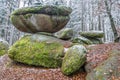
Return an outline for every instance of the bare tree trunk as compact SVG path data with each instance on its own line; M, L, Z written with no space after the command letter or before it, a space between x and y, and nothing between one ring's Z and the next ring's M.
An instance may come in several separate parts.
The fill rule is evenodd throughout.
M111 10L108 4L107 0L105 0L105 4L107 13L110 20L111 27L114 34L114 40L115 42L119 42L118 35L115 25L112 14L111 15Z

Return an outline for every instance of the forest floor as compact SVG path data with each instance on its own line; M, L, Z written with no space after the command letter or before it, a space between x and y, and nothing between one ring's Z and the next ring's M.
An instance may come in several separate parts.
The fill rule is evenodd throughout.
M12 62L7 55L5 55L0 57L0 80L85 80L85 78L87 74L85 71L79 71L73 75L69 76L67 76L63 75L60 69L61 68L55 69L47 69L40 67L27 66L23 64ZM108 53L113 49L115 49L120 50L120 43L112 43L108 44L102 44L93 46L89 46L87 47L88 51L87 56L87 60L86 64L91 63L89 64L93 64L89 66L91 66L91 69L93 69L103 61L107 59L108 58L108 54L106 53ZM111 80L118 80L120 79L116 79L114 78Z

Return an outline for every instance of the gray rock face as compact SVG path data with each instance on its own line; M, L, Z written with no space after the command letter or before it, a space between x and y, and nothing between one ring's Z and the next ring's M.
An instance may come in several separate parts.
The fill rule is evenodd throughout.
M46 32L53 33L58 31L64 27L65 27L65 26L69 20L70 19L69 16L70 12L71 14L71 9L66 7L49 6L39 6L37 7L30 7L19 9L14 11L11 16L11 20L14 26L19 30L23 32L33 33L42 32Z
M87 80L105 80L112 79L114 77L115 78L119 78L120 80L120 69L119 71L120 65L120 61L119 60L120 56L120 52L118 51L113 51L113 54L106 60L98 66L91 72L87 74L86 79Z
M91 47L91 50L89 47L90 52L88 52L87 57L88 55L85 67L86 72L88 73L86 77L86 80L119 80L120 78L120 46L119 48L120 44L118 43L114 43L110 44L104 44L98 45Z
M80 35L87 38L102 38L104 35L105 34L101 31L87 31L83 32L80 32Z
M66 40L71 39L73 36L73 29L71 28L67 28L63 29L59 31L56 33L55 34L56 37L61 39Z
M73 47L69 48L65 55L63 59L61 70L62 70L63 74L68 75L69 75L80 69L81 65L82 67L86 60L86 51L87 51L85 47L81 45L74 45Z

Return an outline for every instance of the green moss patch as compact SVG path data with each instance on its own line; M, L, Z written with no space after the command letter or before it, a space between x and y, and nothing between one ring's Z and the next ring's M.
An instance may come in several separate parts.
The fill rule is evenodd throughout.
M73 47L69 48L69 49L66 53L64 58L63 59L62 66L61 71L62 69L63 74L68 75L69 75L75 72L81 68L79 67L82 67L86 60L86 48L84 46L80 45L74 45Z
M26 36L22 38L13 45L9 50L9 57L15 61L30 65L40 66L49 67L57 67L61 66L63 54L63 49L64 49L62 45L56 42L50 43L45 42L47 41L35 41L34 39L34 41L29 38L32 36Z
M101 31L86 31L84 32L80 32L80 35L84 37L91 38L100 38L104 37L104 33Z
M8 53L8 51L9 45L6 43L4 43L0 42L0 56L1 56Z
M12 15L24 15L28 13L33 13L40 14L38 13L42 14L55 15L59 15L68 16L71 12L72 11L71 8L64 7L62 6L63 7L55 6L39 6L37 7L27 7L18 9L13 12Z
M85 45L85 44L88 45L93 44L92 41L84 37L80 36L81 37L76 37L70 40L74 43L77 43Z

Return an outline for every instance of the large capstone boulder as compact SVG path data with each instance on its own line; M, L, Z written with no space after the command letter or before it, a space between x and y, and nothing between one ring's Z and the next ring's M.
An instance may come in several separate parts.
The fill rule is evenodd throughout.
M74 43L84 44L88 45L93 44L92 41L84 37L80 36L76 37L75 37L70 40Z
M0 39L0 56L1 56L8 53L9 45L7 41Z
M36 7L27 7L15 10L11 15L11 20L14 26L19 30L25 32L31 33L42 32L46 32L53 33L58 31L64 27L66 25L70 18L69 19L69 15L71 12L72 11L71 8L66 7L62 6L61 7L59 6L38 6Z
M66 53L63 59L61 70L63 73L63 74L68 75L69 75L75 72L81 68L79 67L82 67L86 60L86 51L87 51L85 47L81 45L75 45L70 48L69 49Z
M104 35L103 31L83 31L85 32L80 32L80 35L87 38L103 38L104 36Z
M73 29L71 28L66 28L64 29L63 29L55 33L55 35L56 37L64 40L68 40L72 38L73 36Z
M64 55L64 44L65 42L54 37L49 36L45 35L37 34L33 34L35 35L27 35L23 37L12 46L9 50L9 56L12 60L22 63L30 65L40 66L53 68L58 67L60 67L62 62L62 59Z

